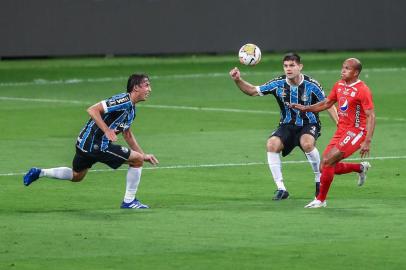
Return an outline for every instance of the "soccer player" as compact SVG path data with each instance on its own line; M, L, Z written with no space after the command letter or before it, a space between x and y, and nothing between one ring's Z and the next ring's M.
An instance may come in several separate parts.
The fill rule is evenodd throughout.
M282 151L282 156L288 155L296 146L300 147L306 156L315 174L316 197L319 191L320 177L319 164L320 166L320 158L319 153L315 145L317 139L320 135L321 126L318 113L300 113L298 110L289 108L289 103L298 103L306 105L314 104L325 99L325 95L321 86L317 81L310 77L301 73L303 67L300 56L295 53L287 53L283 59L283 68L285 74L274 79L260 86L255 86L248 82L242 79L239 69L235 68L230 71L230 75L239 89L244 93L250 96L262 96L271 94L275 97L281 112L281 116L278 128L273 132L267 141L267 158L270 170L277 188L273 200L280 200L287 199L289 195L284 183L282 174L280 154ZM332 118L337 123L338 121L337 113L334 107L328 110Z
M31 168L23 178L24 185L28 186L39 178L44 177L80 182L85 176L90 168L97 162L103 163L114 169L118 168L124 163L128 164L129 166L126 178L126 191L121 207L125 209L150 208L135 198L136 193L140 182L143 163L145 161L155 165L159 163L153 154L145 154L137 142L130 128L131 124L136 116L136 109L135 104L146 100L152 90L148 75L142 74L134 74L129 77L127 85L127 92L116 95L93 105L86 110L91 118L81 131L77 139L76 146L76 153L73 159L72 168L64 167L45 169ZM125 140L130 148L111 143L117 141L118 133L122 133Z
M320 192L316 199L305 206L305 208L315 208L326 207L326 197L335 174L344 174L352 172L356 172L359 174L358 181L359 186L363 185L366 179L366 173L371 166L369 162L353 163L340 162L360 149L361 158L369 156L370 146L375 126L375 119L374 106L370 90L366 84L358 78L362 69L362 63L357 58L349 58L343 62L341 73L341 80L335 83L331 92L325 100L310 106L306 106L299 104L291 104L292 108L298 109L304 112L319 112L326 109L331 108L334 103L338 102L339 125L336 131L323 154L321 181Z

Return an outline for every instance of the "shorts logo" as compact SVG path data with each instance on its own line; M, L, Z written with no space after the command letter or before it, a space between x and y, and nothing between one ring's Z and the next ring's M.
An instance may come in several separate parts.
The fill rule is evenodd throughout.
M339 107L342 112L345 112L348 108L348 102L346 98L345 97L341 97L339 100Z
M312 126L309 132L314 135L316 134L316 126Z
M125 153L126 153L130 150L129 149L123 146L122 145L121 150Z
M93 149L97 151L98 149L99 151L99 145L95 144L93 147Z

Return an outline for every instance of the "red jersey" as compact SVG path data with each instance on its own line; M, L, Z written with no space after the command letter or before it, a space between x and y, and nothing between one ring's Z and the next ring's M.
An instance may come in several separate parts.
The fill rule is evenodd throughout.
M366 117L365 110L369 110L375 108L372 99L372 95L367 85L363 81L359 80L349 85L346 84L344 80L340 80L335 83L331 92L328 97L328 99L333 101L338 102L337 109L338 114L339 118L338 128L347 128L354 127L362 129L365 129L366 125Z

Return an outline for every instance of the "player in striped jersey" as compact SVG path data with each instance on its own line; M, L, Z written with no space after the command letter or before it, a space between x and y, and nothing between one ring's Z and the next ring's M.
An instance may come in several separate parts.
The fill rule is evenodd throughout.
M320 192L316 199L305 206L305 208L319 208L327 206L326 200L329 189L335 174L345 174L353 172L358 173L358 185L362 186L366 179L366 174L371 165L366 161L355 163L342 162L342 160L350 156L360 148L361 159L369 156L370 147L375 127L375 114L373 101L371 92L367 85L359 78L362 68L361 62L355 58L349 58L344 61L341 70L341 80L337 81L333 87L331 92L325 100L311 106L305 106L301 104L291 104L291 107L298 109L304 112L317 112L331 108L337 101L338 105L339 123L337 129L330 142L323 153L321 183Z
M318 195L320 182L320 170L319 172L320 158L319 153L315 145L317 139L320 135L321 126L318 113L302 113L295 109L289 107L289 103L297 103L305 105L309 105L314 104L325 99L325 95L321 86L317 81L308 76L301 73L303 66L301 62L300 56L294 53L287 53L283 59L283 68L285 74L274 79L260 86L255 86L248 82L242 79L240 72L237 67L231 70L230 75L240 90L244 93L251 96L262 96L270 94L275 97L280 109L281 115L278 128L273 132L267 142L267 156L269 167L277 188L273 200L280 200L288 198L289 194L284 184L281 167L280 153L284 156L288 155L296 146L300 147L306 156L314 172L315 176L316 190L315 194ZM334 107L328 110L334 122L338 122L337 112Z
M115 170L125 163L129 165L126 180L127 180L125 196L120 208L130 209L137 208L150 208L146 205L134 198L140 182L143 163L145 161L155 165L159 163L153 154L145 154L137 142L130 128L131 125L136 115L136 109L135 104L146 100L152 90L148 76L144 74L134 74L129 77L127 85L127 92L116 95L93 105L86 110L91 117L78 136L76 146L76 153L74 157L72 169L67 167L63 167L47 169L31 168L23 178L23 183L27 186L41 177L45 177L71 181L76 182L82 181L89 169L97 162L104 163ZM122 133L125 140L130 148L114 144L119 133Z

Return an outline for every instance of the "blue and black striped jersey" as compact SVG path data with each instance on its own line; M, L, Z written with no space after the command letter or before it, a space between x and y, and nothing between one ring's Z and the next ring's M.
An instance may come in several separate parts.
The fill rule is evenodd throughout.
M303 75L303 79L299 85L289 85L286 79L286 75L282 75L260 86L256 87L260 96L271 94L276 98L281 112L280 124L293 124L298 126L302 126L305 124L320 124L318 113L306 112L301 112L295 109L289 108L289 103L296 103L304 105L309 105L314 104L325 99L325 95L321 86L317 81L306 75Z
M105 100L101 101L104 111L102 118L108 127L113 130L118 134L125 130L129 129L136 115L136 109L133 103L131 102L129 93L123 93L111 97ZM104 151L110 143L104 133L96 124L93 119L90 119L80 133L77 140L77 147L86 152L99 151Z

